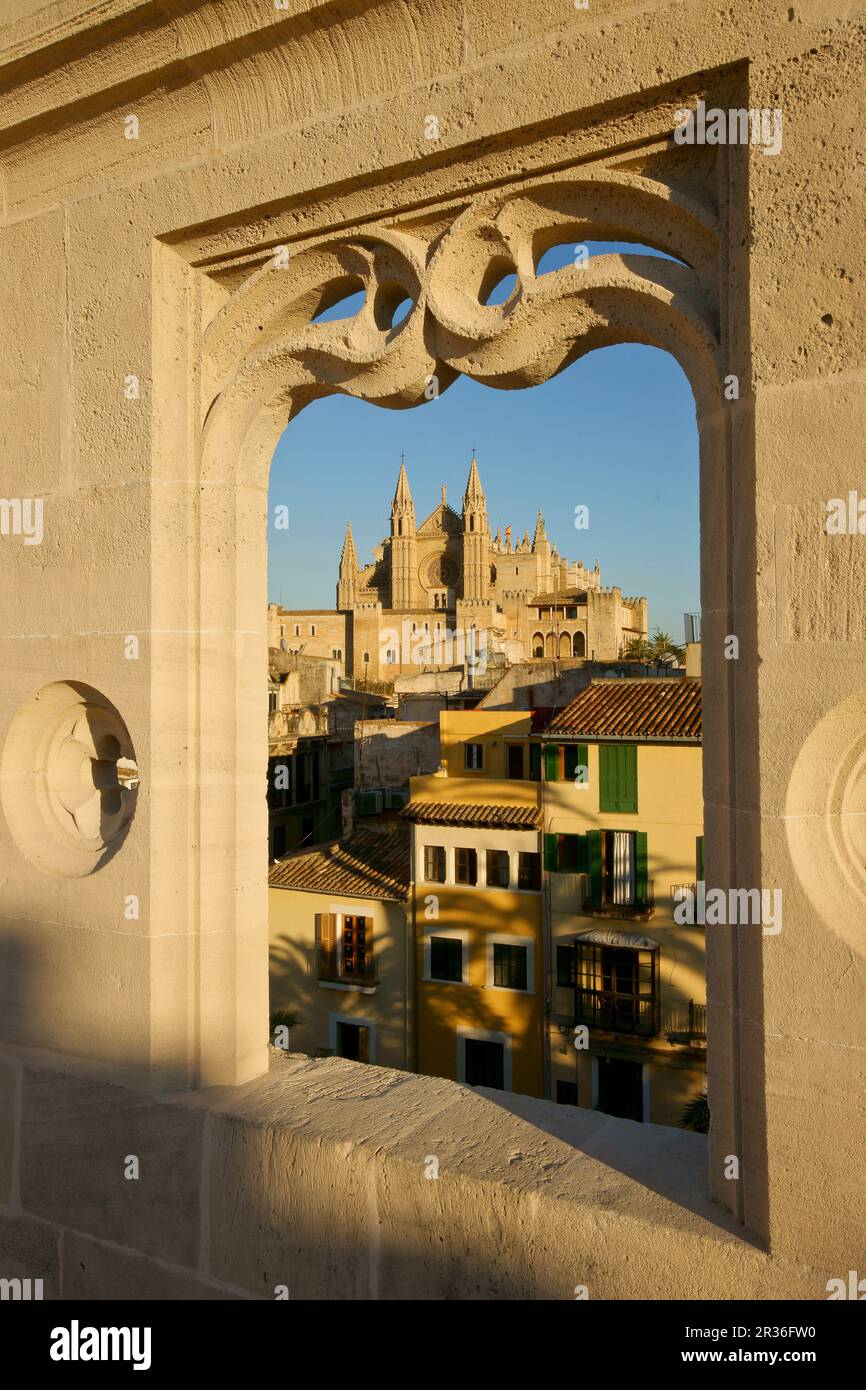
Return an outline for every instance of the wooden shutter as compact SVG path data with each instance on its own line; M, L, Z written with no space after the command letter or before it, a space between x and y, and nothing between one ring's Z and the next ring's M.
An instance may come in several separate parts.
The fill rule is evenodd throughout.
M697 881L704 881L704 835L696 837L696 855Z
M597 910L602 907L602 831L591 831L587 833L589 861L589 870L591 881L591 900L593 908Z
M635 893L636 905L640 906L646 904L648 896L648 863L647 834L643 832L635 832Z
M638 750L637 745L621 745L620 754L619 811L637 813L638 807L637 765Z
M559 866L558 858L559 854L558 842L560 838L555 834L544 834L544 866L546 871L556 871Z
M358 1047L358 1060L365 1063L369 1062L370 1028L365 1026L359 1026L358 1031L359 1040Z
M336 926L336 914L322 913L317 913L315 918L316 938L316 944L324 950L333 950Z
M605 812L615 811L619 809L617 802L618 776L618 757L619 749L618 745L601 744L599 748L599 810Z
M574 837L576 842L575 859L575 871L581 873L590 873L590 863L589 842L588 835L579 835Z
M529 748L529 774L530 780L541 780L541 745L537 743L530 743Z
M555 782L559 780L559 747L555 745L547 745L544 750L545 754L545 780L549 782Z

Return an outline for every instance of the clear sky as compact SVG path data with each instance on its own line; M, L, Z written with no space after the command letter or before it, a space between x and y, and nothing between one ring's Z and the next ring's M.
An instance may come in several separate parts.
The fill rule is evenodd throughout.
M389 533L390 507L403 452L419 524L438 503L443 482L451 505L459 512L473 446L477 455L492 530L511 524L513 542L534 529L537 509L543 510L549 537L563 556L591 567L599 560L603 585L618 584L625 595L647 595L650 627L660 626L682 642L684 611L699 611L698 442L693 396L680 366L666 353L639 345L623 345L592 352L546 384L521 391L497 391L461 377L436 400L408 410L392 411L340 395L314 402L286 429L275 451L270 483L270 517L281 503L291 508L288 532L269 528L269 599L291 607L333 608L339 558L347 521L351 521L360 564L369 563L371 548ZM589 507L589 530L575 530L575 506Z

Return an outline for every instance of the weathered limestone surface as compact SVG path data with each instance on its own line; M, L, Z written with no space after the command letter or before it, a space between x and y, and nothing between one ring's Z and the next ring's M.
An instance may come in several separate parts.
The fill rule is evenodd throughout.
M392 408L421 404L430 375L445 389L462 372L503 390L540 383L580 354L619 341L649 342L674 354L692 383L700 431L706 872L711 884L783 889L785 926L777 937L718 927L708 933L712 1194L770 1248L779 1285L797 1265L839 1276L863 1259L866 1067L866 810L863 611L866 549L823 531L825 501L863 487L865 10L862 0L752 0L711 7L702 0L593 0L587 12L559 0L291 2L285 10L258 0L107 0L99 6L7 0L0 25L0 498L44 501L44 536L0 535L0 1034L9 1043L94 1062L105 1077L161 1091L246 1083L265 1070L267 1001L265 563L268 462L285 423L318 396L340 390ZM702 98L709 106L781 109L784 148L673 145L675 111ZM552 244L614 239L656 245L684 264L633 255L592 258L581 275L535 276L539 255ZM98 805L79 799L91 760L113 777L118 747L132 753L142 784ZM31 1108L32 1173L13 1177L51 1224L59 1211ZM86 1093L45 1082L45 1095L83 1143ZM314 325L314 314L360 284L368 300L351 324ZM259 1129L229 1142L230 1118L211 1115L197 1146L224 1143L227 1171ZM207 1250L225 1278L260 1279L225 1243L217 1220ZM759 1268L714 1233L708 1279ZM107 1199L94 1232L106 1270L125 1220ZM171 1219L167 1187L163 1257L180 1269L192 1254ZM484 306L480 291L507 268L520 284L509 305ZM374 1167L376 1198L396 1224L411 1181L392 1189ZM568 1206L588 1249L601 1211ZM616 1207L640 1249L635 1188ZM351 1228L358 1209L335 1175L334 1200ZM490 1188L490 1218L515 1197L504 1179ZM370 1262L385 1289L399 1243ZM390 314L407 295L416 305L395 333ZM153 1120L157 1152L167 1155L176 1137ZM439 1200L433 1183L415 1193L420 1210ZM553 1254L538 1279L566 1280ZM729 1155L742 1163L736 1183L723 1176ZM739 637L738 659L724 658L726 635ZM0 1143L0 1182L12 1159Z
M49 1070L43 1060L24 1055L3 1065L18 1074L23 1100L17 1120L4 1111L2 1141L20 1154L21 1200L0 1206L0 1277L46 1277L46 1298L274 1298L281 1285L296 1299L573 1299L582 1285L590 1298L823 1298L833 1270L769 1259L706 1194L706 1140L683 1131L634 1123L377 1067L274 1053L268 1075L241 1086L157 1098L69 1072ZM139 1179L123 1178L128 1155L139 1156Z

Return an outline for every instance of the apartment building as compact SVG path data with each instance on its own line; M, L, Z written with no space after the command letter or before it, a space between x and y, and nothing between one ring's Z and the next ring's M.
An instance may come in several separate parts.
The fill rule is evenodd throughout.
M334 1055L406 1070L414 1069L409 914L409 831L401 824L359 829L346 838L310 851L289 854L269 867L270 1010L288 1010L298 1020L289 1028L289 1049L317 1056Z
M634 1119L674 1125L681 1123L683 1106L705 1088L705 928L675 923L676 891L702 878L703 824L700 680L651 678L595 680L553 718L540 740L543 750L542 797L545 878L551 973L548 1043L551 1098Z
M442 764L436 775L411 778L410 800L402 815L411 823L416 961L416 1071L534 1096L544 1096L543 1035L544 981L540 782L525 778L510 750L516 746L525 754L532 716L505 712L452 711L440 717Z

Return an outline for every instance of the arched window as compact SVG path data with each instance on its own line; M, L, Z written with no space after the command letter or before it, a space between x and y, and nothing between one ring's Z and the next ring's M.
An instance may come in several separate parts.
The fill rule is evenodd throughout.
M532 638L532 654L533 658L543 658L544 654L544 639L542 633L535 633Z
M548 633L545 640L545 655L549 658L555 659L557 654L556 636L552 633Z
M586 653L586 641L584 633L579 631L574 633L572 644L572 653L574 657L585 657Z

